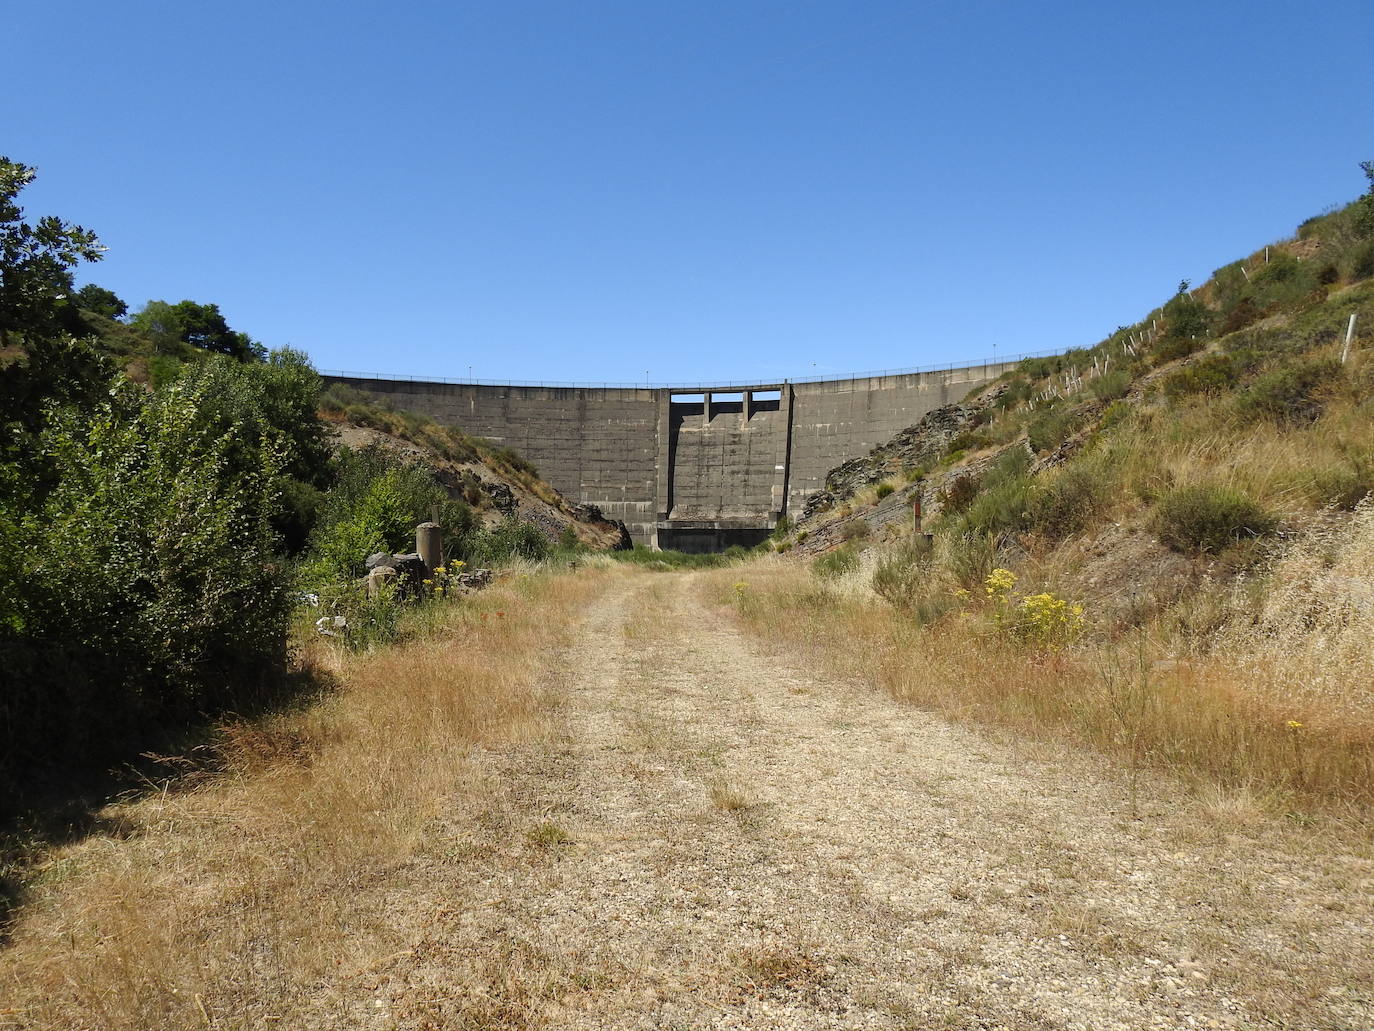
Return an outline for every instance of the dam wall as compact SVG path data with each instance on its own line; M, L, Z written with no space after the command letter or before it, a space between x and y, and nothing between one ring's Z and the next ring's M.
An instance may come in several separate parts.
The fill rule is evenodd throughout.
M808 495L822 488L828 470L885 442L935 408L957 401L1016 364L1001 362L935 370L796 382L671 387L493 385L325 373L324 382L344 384L400 409L412 410L519 451L537 467L541 476L571 500L597 505L608 518L624 521L636 543L698 551L761 541L784 514L800 513Z

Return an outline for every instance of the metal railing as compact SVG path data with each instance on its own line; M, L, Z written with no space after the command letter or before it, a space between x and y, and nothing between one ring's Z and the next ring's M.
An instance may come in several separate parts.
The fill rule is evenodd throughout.
M477 378L458 379L434 376L420 376L341 370L320 370L321 376L401 382L434 383L472 386L623 389L668 389L678 393L699 393L707 390L752 389L777 388L785 383L843 382L864 379L969 369L1011 363L1030 358L1062 355L1067 349L1052 349L1038 352L1021 353L978 360L895 369L877 370L845 374L792 377L783 379L727 380L704 382L588 382L516 380L497 380Z

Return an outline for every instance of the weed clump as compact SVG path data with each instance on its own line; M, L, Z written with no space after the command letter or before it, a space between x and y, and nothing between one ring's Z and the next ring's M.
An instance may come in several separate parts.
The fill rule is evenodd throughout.
M847 523L843 528L841 532L842 539L846 541L865 539L871 535L871 528L867 520L860 518Z
M1183 552L1217 554L1238 541L1269 535L1277 529L1278 520L1244 492L1227 487L1200 485L1177 489L1167 494L1159 501L1154 516L1154 529L1161 542L1172 549Z
M819 557L814 561L812 567L815 574L823 580L833 580L838 579L857 570L860 564L859 550L852 542L848 542L833 551Z
M1341 365L1336 359L1314 359L1281 366L1260 375L1237 399L1237 409L1244 417L1267 418L1282 422L1298 423L1314 421L1322 411L1322 395L1342 373Z

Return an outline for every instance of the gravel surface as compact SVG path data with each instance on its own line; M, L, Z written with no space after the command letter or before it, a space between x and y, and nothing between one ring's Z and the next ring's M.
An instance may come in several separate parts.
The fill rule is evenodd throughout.
M1201 798L1144 778L1135 786L1095 760L1000 744L866 689L798 667L742 632L699 577L629 573L612 577L550 683L555 717L540 744L485 755L490 804L481 812L456 813L433 829L425 853L396 877L388 907L410 947L320 988L318 1026L394 1028L1063 1028L1374 1028L1374 868L1368 849L1260 818L1241 798Z

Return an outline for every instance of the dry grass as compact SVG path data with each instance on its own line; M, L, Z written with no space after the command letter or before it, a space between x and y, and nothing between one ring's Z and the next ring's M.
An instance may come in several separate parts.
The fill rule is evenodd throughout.
M421 846L427 825L446 807L479 807L484 790L478 745L528 737L541 731L545 708L539 680L562 629L575 625L574 607L594 589L593 577L516 579L479 597L428 611L431 637L365 657L317 648L314 660L335 666L343 685L335 695L303 712L225 731L229 773L193 788L112 807L103 826L122 828L118 836L92 837L50 855L0 960L0 1027L118 1029L287 1026L294 1008L323 979L366 967L400 947L381 892L387 878Z
M1115 428L1101 449L1100 464L1120 478L1124 497L1149 497L1171 487L1211 484L1240 489L1284 514L1309 509L1314 505L1314 479L1325 471L1347 467L1352 456L1374 454L1374 426L1365 389L1370 359L1357 354L1348 367L1344 382L1332 385L1334 394L1321 418L1310 424L1291 424L1239 419L1213 397L1193 397L1168 406L1141 408L1133 421ZM1320 351L1312 357L1331 358L1336 353Z
M924 629L898 610L850 590L834 591L801 569L781 563L760 563L746 571L752 590L739 598L721 577L715 589L734 604L746 626L765 638L785 642L793 654L957 719L1006 728L1023 737L1075 740L1121 760L1130 769L1168 769L1210 788L1242 793L1288 810L1319 806L1365 819L1374 803L1374 715L1369 707L1370 659L1362 645L1374 632L1367 576L1374 550L1374 510L1367 510L1352 525L1319 589L1295 579L1289 566L1311 561L1300 548L1275 573L1285 585L1272 604L1273 626L1247 632L1249 596L1239 591L1233 600L1236 628L1229 644L1206 655L1178 655L1179 642L1149 628L1123 643L1089 643L1058 651L1038 650L1007 638L972 604ZM1367 570L1357 593L1355 568ZM1307 608L1298 609L1292 595L1308 598Z
M709 793L712 804L715 808L728 812L737 812L747 809L750 804L747 794L736 784L727 780L719 780L710 785Z

